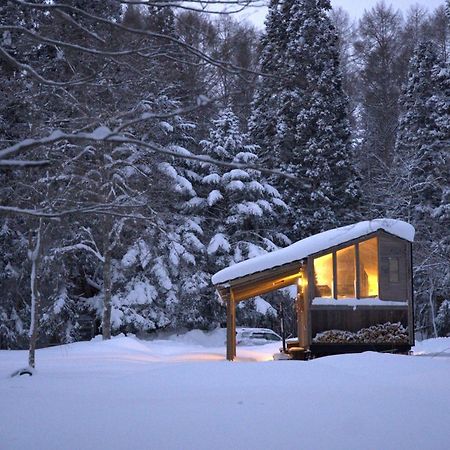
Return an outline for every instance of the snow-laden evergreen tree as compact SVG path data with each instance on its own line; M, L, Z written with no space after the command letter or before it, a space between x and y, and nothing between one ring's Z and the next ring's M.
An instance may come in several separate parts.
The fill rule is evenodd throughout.
M289 211L277 190L255 169L229 169L215 165L205 165L205 175L201 182L203 189L203 199L194 199L195 207L205 210L204 229L207 233L206 240L208 262L207 267L211 274L230 265L276 249L290 242L278 225L280 218ZM257 146L249 142L248 138L240 129L238 119L230 107L223 109L213 123L209 138L201 143L206 155L220 161L253 164L258 163ZM263 299L252 301L241 303L241 307L248 310L248 314L253 316L264 315L272 316L276 313Z
M200 176L196 175L194 163L192 167L180 166L179 160L163 161L157 167L158 177L154 179L159 188L154 189L152 193L161 199L154 205L159 209L149 224L139 229L139 233L120 261L116 261L118 277L117 288L112 300L114 321L112 329L131 332L148 331L163 329L198 328L214 327L218 325L217 318L213 318L207 312L207 303L204 298L204 290L210 286L210 276L205 271L205 245L202 241L204 233L202 228L201 217L185 214L192 199L198 197L191 180L199 180ZM189 155L189 151L178 146L177 151ZM172 132L176 133L176 126Z
M282 231L277 229L275 219L289 210L277 190L269 184L259 171L252 169L228 169L221 166L209 165L208 172L201 181L206 191L203 201L208 210L206 221L210 236L208 243L208 254L215 257L210 262L215 266L213 270L223 268L229 265L275 249L279 245L286 245L289 241ZM210 133L209 139L202 142L203 152L218 161L255 164L258 160L258 147L248 142L248 137L241 132L238 119L229 106L221 111L217 119L212 122L214 126Z
M257 142L260 147L260 151L261 161L272 166L274 165L274 159L272 153L276 139L277 125L277 112L279 105L277 96L279 92L279 87L280 81L278 78L282 65L282 55L285 48L286 40L283 36L285 29L280 10L280 0L271 0L269 5L268 12L265 22L265 28L266 30L261 39L260 71L267 76L259 78L252 105L251 115L249 119L249 131L253 139Z
M448 219L448 199L446 195L450 175L449 164L450 103L448 93L448 73L443 62L439 58L434 44L427 42L419 44L411 61L407 85L400 103L402 113L400 118L395 161L392 172L393 196L390 214L403 218L414 225L416 229L415 262L415 278L417 318L421 325L434 324L436 313L436 299L449 297L449 268L448 236L450 223Z
M434 208L432 216L434 220L433 225L439 230L437 240L435 244L440 261L439 268L439 290L440 298L447 302L447 320L448 316L450 299L450 232L450 160L450 61L447 60L440 63L435 69L433 79L437 87L437 91L431 100L432 107L437 112L436 124L437 122L439 144L436 146L439 157L443 163L440 174L442 185L439 205ZM450 328L450 322L448 319L446 323L448 335ZM448 16L450 20L450 3L448 3Z
M287 225L292 236L296 239L333 227L354 221L358 218L359 192L359 182L354 167L354 155L351 147L346 97L343 93L336 34L327 14L331 7L328 0L288 0L279 4L272 3L264 45L262 66L272 77L263 78L256 98L251 130L257 143L261 145L263 154L270 154L270 165L290 173L295 179L277 178L276 186L290 207L290 215ZM270 119L272 125L266 126L266 117ZM270 29L280 23L282 29ZM258 122L262 123L262 129L257 126Z
M402 112L399 123L396 147L396 158L394 166L400 171L398 179L404 198L399 205L396 199L397 206L401 211L401 215L408 220L414 220L418 213L417 208L425 210L420 213L431 214L433 207L437 205L441 198L442 180L440 173L443 163L442 152L436 151L439 144L438 129L437 121L439 114L435 109L432 100L436 92L436 84L433 76L438 64L438 57L433 44L428 41L419 45L411 61L407 85L400 102ZM428 207L425 206L424 202L428 203Z
M436 319L436 324L437 332L439 336L450 336L450 300L444 300L440 306L438 312Z

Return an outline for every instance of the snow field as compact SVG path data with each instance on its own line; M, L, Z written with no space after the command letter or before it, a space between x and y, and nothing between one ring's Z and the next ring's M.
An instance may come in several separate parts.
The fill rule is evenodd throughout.
M10 378L9 374L25 364L26 351L0 351L0 449L174 449L278 449L448 449L450 440L450 339L429 340L416 346L420 354L438 354L444 357L419 357L369 353L322 358L308 362L294 361L268 361L280 344L238 348L238 362L224 362L223 329L210 334L194 331L181 336L151 341L141 341L131 337L119 337L107 342L97 340L38 350L37 355L38 370L35 376Z

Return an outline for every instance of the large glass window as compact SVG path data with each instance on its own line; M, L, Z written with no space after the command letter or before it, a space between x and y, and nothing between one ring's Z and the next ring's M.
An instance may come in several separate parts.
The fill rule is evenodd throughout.
M359 243L360 280L360 298L377 297L378 295L378 245L377 238L373 238Z
M333 256L331 253L314 259L314 263L315 283L316 290L315 294L317 297L333 298Z
M337 265L337 272L336 276L337 280L337 298L356 298L356 270L355 245L336 251Z

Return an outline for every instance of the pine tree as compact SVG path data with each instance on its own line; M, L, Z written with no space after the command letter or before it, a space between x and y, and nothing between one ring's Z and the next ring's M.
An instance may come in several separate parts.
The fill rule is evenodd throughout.
M414 210L417 204L423 204L425 199L429 199L429 205L435 204L440 196L440 181L435 173L443 161L435 159L432 148L436 145L437 120L438 116L435 111L431 101L436 88L433 78L433 73L439 61L433 43L426 42L419 45L411 61L410 66L407 86L400 100L400 105L402 112L399 123L396 147L395 173L399 171L402 184L401 189L404 193L404 198L400 204L404 206L400 214L408 220L414 220Z
M296 180L278 179L276 185L289 205L291 214L287 226L292 229L292 236L296 239L355 220L358 216L359 186L354 164L347 113L347 100L343 92L335 30L327 14L331 8L328 0L290 0L278 5L274 3L269 17L267 35L264 41L263 64L271 76L276 75L276 82L269 78L268 89L264 87L265 79L261 81L262 87L257 95L253 123L261 122L265 128L251 127L253 135L262 148L262 154L271 153L271 165L294 175ZM271 119L271 126L265 126L264 117ZM280 29L271 29L280 23Z
M268 11L268 14L265 22L266 32L262 37L261 42L262 47L260 69L265 76L260 78L258 81L254 99L252 103L252 112L249 121L249 130L253 139L257 142L260 147L261 160L271 166L273 166L274 158L272 154L276 137L277 127L277 119L279 84L278 76L282 66L281 56L285 47L286 39L282 39L283 33L285 26L282 20L279 0L271 0Z
M208 269L211 274L230 265L289 244L289 239L277 228L277 221L288 209L277 190L255 169L229 169L209 164L202 180L204 198L198 206L206 210L204 228L207 233L206 240ZM226 107L213 122L214 127L211 129L209 139L202 142L203 149L206 155L225 162L248 163L255 164L258 160L257 152L258 147L248 142L247 136L240 131L238 119L230 107ZM241 306L246 309L247 319L258 317L258 312L253 302L245 302ZM273 311L272 307L263 312Z

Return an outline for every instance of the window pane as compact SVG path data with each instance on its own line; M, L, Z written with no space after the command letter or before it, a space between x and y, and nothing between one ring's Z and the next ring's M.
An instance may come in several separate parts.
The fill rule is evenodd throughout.
M321 257L314 259L315 284L316 288L316 292L315 293L316 297L326 297L331 298L333 293L332 291L333 283L333 261L332 254L328 254Z
M360 296L363 298L374 297L378 297L378 247L377 238L373 238L359 243L360 276Z
M337 298L356 298L356 291L355 287L356 283L356 277L355 246L351 246L343 249L336 252L337 262Z

